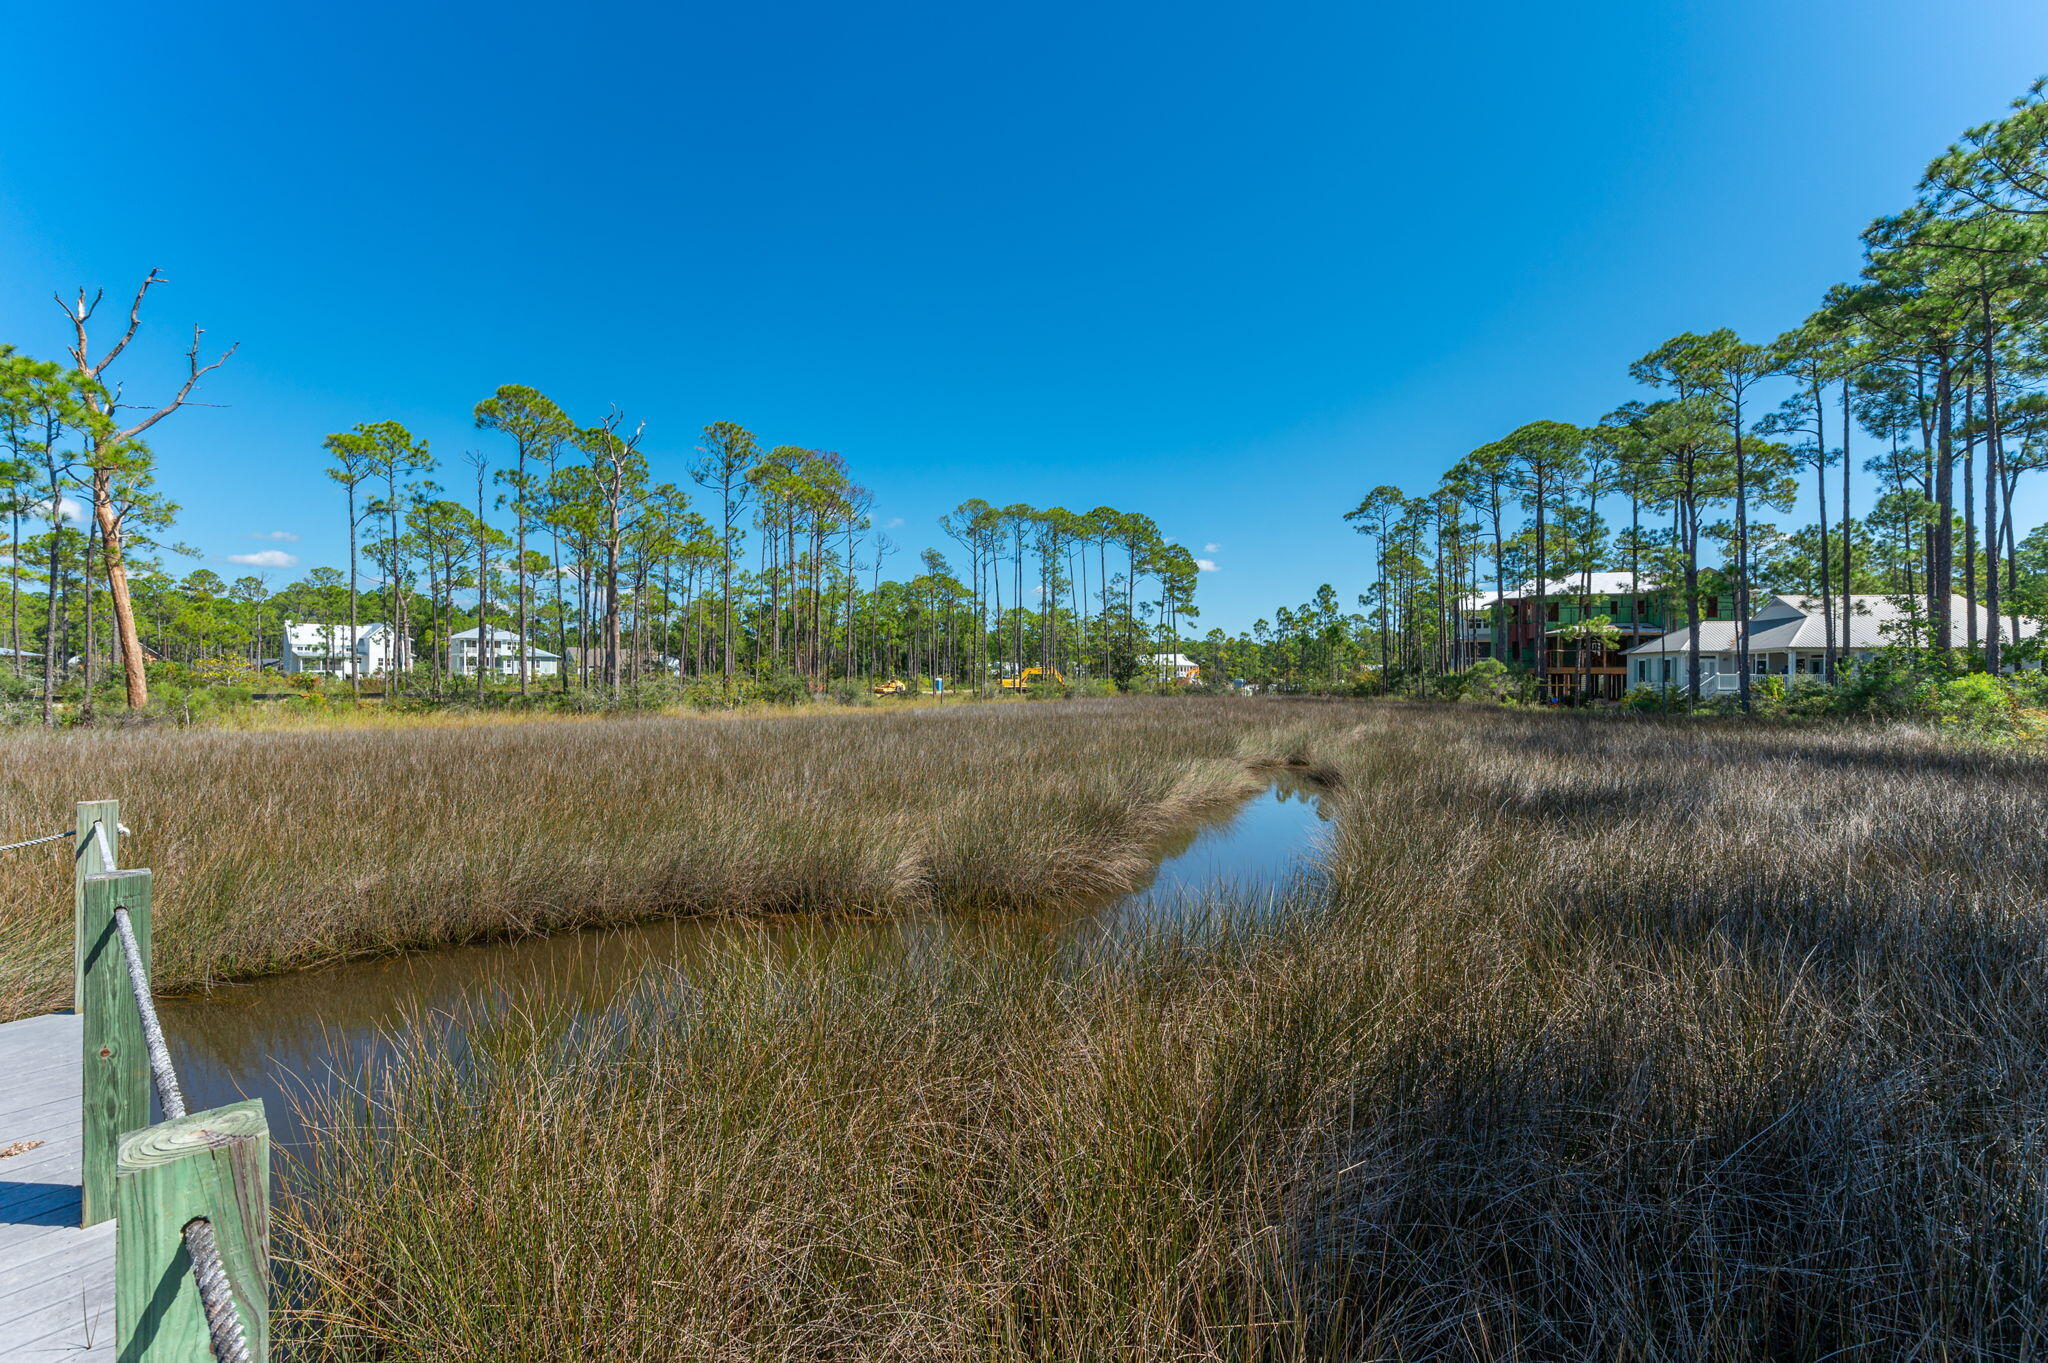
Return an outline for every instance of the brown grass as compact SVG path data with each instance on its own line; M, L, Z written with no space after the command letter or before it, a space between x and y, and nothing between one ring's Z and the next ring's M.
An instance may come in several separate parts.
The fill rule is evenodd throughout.
M132 828L122 861L157 873L156 980L169 991L364 955L685 913L894 912L942 903L999 909L1111 894L1144 875L1151 839L1202 806L1242 795L1275 712L1249 703L1218 710L1156 701L933 708L707 721L689 717L313 728L271 732L137 730L0 736L0 829L37 833L67 826L75 800L118 796ZM69 1003L69 867L59 846L0 855L0 1019Z
M720 966L651 973L634 1005L576 1023L538 997L475 1019L459 1053L420 1037L410 1061L320 1113L327 1128L293 1183L289 1336L309 1355L340 1359L1800 1359L2026 1359L2048 1346L2048 1224L2043 1077L2048 1074L2048 768L2037 758L1956 753L1910 733L1784 731L1390 706L1321 708L1287 747L1343 777L1327 883L1284 915L1088 948L1032 928L774 954L736 949Z

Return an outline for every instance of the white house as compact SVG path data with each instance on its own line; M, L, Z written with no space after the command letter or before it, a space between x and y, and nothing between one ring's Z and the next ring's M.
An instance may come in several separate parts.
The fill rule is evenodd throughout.
M277 670L286 673L312 673L335 676L368 675L393 670L395 650L397 671L412 666L412 647L384 623L363 624L353 627L345 624L297 623L286 620L283 625L283 644Z
M1747 630L1753 678L1817 676L1824 674L1827 627L1817 598L1774 595L1746 622L1707 619L1699 625L1701 661L1700 692L1704 696L1736 693L1741 688L1737 644L1739 633ZM1912 611L1898 598L1881 595L1853 595L1848 639L1842 639L1839 597L1834 605L1837 657L1854 661L1888 646L1908 642ZM1677 690L1687 688L1691 629L1679 629L1626 651L1630 685ZM1969 606L1959 595L1950 601L1956 641L1967 638ZM1984 637L1988 628L1988 610L1978 608L1978 638ZM2001 616L2001 636L2012 639L2012 621ZM2020 637L2031 637L2035 626L2023 621Z
M1175 653L1163 655L1149 655L1138 659L1139 668L1150 671L1160 682L1171 682L1183 685L1190 684L1199 677L1199 667L1184 654Z
M457 675L473 675L478 665L479 642L483 641L484 665L493 676L518 676L520 637L513 631L492 628L486 641L477 627L451 636L451 670ZM526 651L528 676L555 676L559 671L562 659L556 654L527 644Z

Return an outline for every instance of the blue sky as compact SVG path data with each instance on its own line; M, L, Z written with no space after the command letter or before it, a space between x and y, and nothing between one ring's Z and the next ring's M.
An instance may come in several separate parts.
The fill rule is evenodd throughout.
M1350 599L1364 547L1338 517L1375 483L1425 488L1452 459L1530 418L1591 421L1632 394L1625 364L1671 333L1729 325L1759 340L1800 321L1828 283L1854 273L1861 226L1904 203L1925 160L2048 67L2048 8L2015 0L1936 6L1918 0L1636 2L1565 6L1149 5L43 5L9 14L9 130L0 147L0 339L54 357L66 338L50 292L97 284L122 297L151 266L166 271L125 374L136 398L161 392L192 322L242 349L201 395L226 406L182 412L154 432L163 485L184 505L179 531L219 572L263 551L338 564L344 535L338 492L320 474L324 433L390 417L429 437L444 460L494 444L467 415L500 382L530 382L592 422L614 401L646 423L657 474L679 480L704 422L737 419L765 440L840 450L906 549L940 542L934 519L962 499L1144 510L1205 560L1202 624L1239 628L1331 580Z

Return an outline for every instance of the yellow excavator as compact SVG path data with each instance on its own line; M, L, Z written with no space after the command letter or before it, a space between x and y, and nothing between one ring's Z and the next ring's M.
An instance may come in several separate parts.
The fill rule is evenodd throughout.
M1034 666L1023 669L1017 676L1000 678L1000 687L1005 690L1026 691L1036 685L1046 684L1065 686L1065 677L1056 669Z
M906 683L901 680L894 679L873 684L872 691L877 696L892 696L905 694L908 689Z

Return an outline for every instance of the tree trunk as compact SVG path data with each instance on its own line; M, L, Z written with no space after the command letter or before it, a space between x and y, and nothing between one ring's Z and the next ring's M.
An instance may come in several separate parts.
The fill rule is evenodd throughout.
M123 533L119 517L110 501L111 472L101 472L94 475L95 517L100 537L100 548L112 604L117 645L123 666L127 706L132 709L144 708L149 702L145 660L134 613L123 549Z
M10 504L9 564L10 568L10 647L13 653L12 661L15 674L21 676L24 670L21 646L20 597L20 517L18 505Z
M1540 465L1534 471L1535 542L1534 547L1535 577L1535 673L1539 703L1548 702L1547 562L1546 491L1544 474Z
M620 547L620 525L618 495L615 490L610 504L605 566L606 601L603 626L605 634L605 682L616 701L621 692L620 644L620 611L618 591Z
M1846 657L1851 654L1853 604L1853 523L1851 503L1851 437L1853 429L1850 376L1845 374L1842 383L1842 424L1843 452L1841 487L1842 556L1840 647Z
M55 701L60 615L59 597L62 580L61 543L61 477L53 457L48 461L50 545L46 599L42 709L45 728L56 728Z
M1976 438L1969 433L1975 422L1975 388L1966 383L1964 390L1966 435L1963 445L1962 478L1964 505L1964 570L1963 589L1966 605L1966 646L1973 655L1978 645L1976 569L1975 458Z
M1985 492L1986 602L1985 663L1988 671L1996 676L2001 667L2000 514L1999 497L2003 479L2003 452L1997 396L1996 337L1989 288L1981 293L1983 333L1986 457Z
M1939 355L1935 404L1936 440L1934 475L1935 522L1931 529L1930 557L1927 587L1931 641L1934 647L1945 650L1953 647L1953 624L1950 605L1953 592L1953 537L1954 483L1952 402L1953 398L1952 357L1945 347Z
M522 698L529 694L529 661L531 654L531 632L528 599L526 548L527 511L526 494L527 441L523 437L517 440L517 453L515 493L515 522L516 552L515 575L517 598L517 631L520 639L517 666L519 690Z
M1701 700L1701 672L1702 652L1700 636L1701 618L1699 591L1698 545L1698 513L1696 501L1695 471L1692 465L1692 457L1688 456L1684 487L1678 509L1685 558L1684 577L1688 631L1687 684L1689 709L1697 708Z
M355 508L355 486L352 482L348 487L349 549L350 570L349 579L349 594L350 646L348 668L350 679L352 702L359 705L361 697L359 672L355 655L355 642L358 631L359 598L358 583L358 521Z
M1739 704L1744 713L1751 712L1753 680L1748 626L1750 614L1749 603L1747 509L1747 472L1742 410L1739 395L1733 400L1733 450L1735 465L1735 626L1736 658L1739 674Z
M477 606L477 633L473 655L476 697L480 706L485 700L485 673L488 657L487 642L489 637L488 614L488 527L485 516L484 474L481 464L478 469L477 514L478 543Z
M1829 540L1824 406L1819 367L1816 362L1812 377L1811 392L1815 403L1816 469L1820 571L1819 590L1824 629L1823 677L1832 682L1835 673L1837 652L1831 589L1831 550Z

